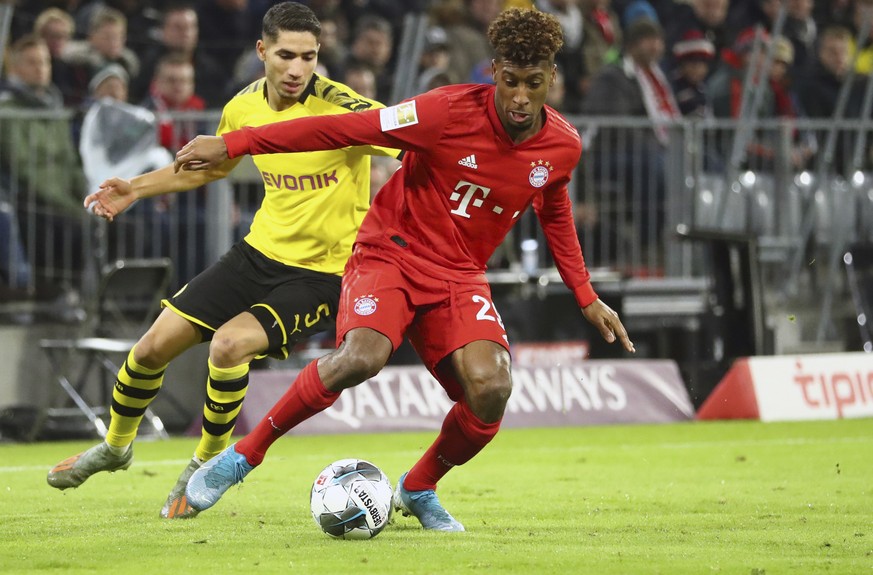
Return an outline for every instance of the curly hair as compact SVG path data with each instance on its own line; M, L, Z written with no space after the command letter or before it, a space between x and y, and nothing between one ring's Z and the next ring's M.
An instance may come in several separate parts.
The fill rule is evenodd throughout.
M524 65L530 65L545 60L551 61L563 44L563 36L560 23L553 15L531 9L513 8L503 12L493 21L488 30L488 38L498 60Z

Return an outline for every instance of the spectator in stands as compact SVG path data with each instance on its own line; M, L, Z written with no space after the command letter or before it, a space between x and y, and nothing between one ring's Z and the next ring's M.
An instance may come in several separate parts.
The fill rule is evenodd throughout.
M762 76L766 47L770 40L769 33L762 31L759 51L753 54L756 35L756 29L746 29L740 33L730 50L724 50L721 61L707 83L707 89L710 95L715 116L723 118L739 118L743 97L752 97L743 93L744 78L747 67L754 66L750 88L754 89L757 84L766 80ZM754 112L758 118L772 117L774 113L774 97L768 83L765 82L760 108Z
M794 51L794 62L790 71L792 75L801 73L806 70L814 56L814 52L817 39L819 26L813 17L814 0L786 0L787 17L783 34L791 41Z
M159 8L172 4L176 0L60 0L76 6L70 11L75 13L77 31L88 31L91 22L97 13L108 8L121 13L126 23L126 38L125 45L137 54L141 54L151 41L155 29L159 26L160 14Z
M462 82L467 82L474 78L474 70L485 65L485 74L480 69L477 77L490 77L490 64L492 53L486 35L487 28L500 12L502 7L500 0L438 0L432 13L435 22L446 30L450 52L450 68Z
M856 0L826 0L820 2L813 7L813 16L815 20L821 28L837 25L851 30L853 10Z
M209 53L217 62L226 64L229 68L251 45L260 36L260 18L255 19L249 9L249 0L203 0L199 5L197 10L199 25L199 46Z
M351 64L346 67L342 82L360 95L370 99L376 99L376 79L375 75L370 67L362 64Z
M450 57L447 32L441 27L433 26L426 32L426 41L420 61L420 69L416 84L416 93L422 93L441 85L455 84L459 81L450 70Z
M805 76L800 81L798 92L802 104L808 116L812 118L834 118L841 88L849 73L851 64L851 31L841 26L833 25L825 28L821 32L815 60ZM859 118L862 110L865 85L868 80L867 76L858 76L852 84L848 96L842 118ZM851 158L849 150L850 140L841 136L837 139L833 163L834 167L841 173L845 173L852 167L848 165Z
M129 77L124 68L117 64L110 64L96 73L89 84L89 91L90 97L94 100L98 100L102 98L108 98L121 102L128 102L129 98Z
M793 83L793 78L788 74L795 56L793 45L789 39L783 36L778 36L773 39L773 59L769 73L770 86L774 96L774 113L777 118L794 119L806 116ZM817 144L814 133L808 130L793 129L792 143L788 161L793 169L804 169L817 148Z
M852 30L853 34L851 38L850 48L853 55L858 51L855 67L856 72L867 75L873 73L873 28L869 29L866 41L859 49L856 45L856 39L865 21L869 23L873 23L873 2L865 1L856 1L853 8Z
M658 65L664 51L663 31L658 24L648 19L635 21L626 32L625 54L621 62L605 66L593 80L583 110L592 115L643 116L652 119L656 139L662 144L666 144L666 133L658 124L664 121L679 118L680 112L670 85Z
M264 76L264 66L259 57L256 49L252 48L247 50L239 57L234 66L232 74L226 90L228 95L228 99L232 97L253 82Z
M11 4L14 8L12 11L9 31L10 37L13 41L25 35L34 33L34 27L39 14L50 8L56 8L69 15L75 12L81 0L13 0L10 2L5 0L1 3Z
M674 44L672 51L674 64L671 76L672 85L679 109L684 117L700 119L713 116L706 88L706 79L709 74L715 53L714 45L698 30L691 30L684 35L681 40Z
M728 0L692 0L687 4L677 4L672 14L672 18L667 33L667 46L669 51L689 30L698 30L712 43L715 49L715 61L719 60L723 49L729 46L731 39L730 28L727 23L728 8L729 4Z
M337 78L342 77L343 67L344 63L347 58L347 48L341 36L341 32L339 23L337 19L321 17L320 19L322 26L322 33L320 37L320 45L318 57L319 64L325 66L328 78ZM258 67L263 71L263 64L258 60Z
M578 109L587 92L590 81L600 70L604 65L616 62L621 59L622 30L618 16L612 8L612 0L580 0L580 6L583 16L582 55L582 62L580 67L581 75L574 84L572 80L568 80L568 107L571 112Z
M776 86L764 68L768 48L771 41L770 35L762 29L757 51L755 51L757 29L746 29L739 34L731 49L724 51L722 61L707 83L707 89L711 96L714 114L718 117L738 119L742 122L748 122L752 119L763 119L779 117L780 113L777 102ZM778 134L771 130L762 130L752 135L746 145L744 166L750 169L772 170L779 159L777 155L780 149ZM791 110L792 103L784 88L779 87L784 96L779 103L783 106L781 113L785 116L796 116L797 110ZM760 106L756 109L744 108L746 101L753 102L757 100ZM788 44L783 42L781 60L789 59L785 51ZM749 67L751 81L746 87L745 80ZM803 146L800 140L796 134L795 145ZM777 70L783 68L784 62L776 63ZM807 153L802 152L796 157L800 158ZM726 155L728 150L722 150Z
M158 121L158 139L162 146L174 153L197 134L207 131L205 126L198 122L177 120L171 117L171 112L201 111L206 108L206 102L195 92L196 80L195 69L188 57L178 53L171 53L162 57L157 64L148 98L144 101L143 106L154 111ZM176 194L158 196L150 199L153 212L140 214L148 219L157 220L167 235L163 245L169 246L169 238L178 238L178 244L187 252L187 257L176 259L175 277L183 283L206 267L206 257L204 237L206 200L205 188L181 197ZM170 255L168 252L157 255Z
M161 58L157 63L148 98L143 103L144 107L155 111L159 118L160 141L163 146L172 152L176 151L203 129L193 126L180 128L173 120L166 116L166 112L185 111L201 111L205 109L205 100L195 93L195 68L186 56L178 53L171 53Z
M70 257L69 264L76 268L81 265L81 203L86 191L84 176L68 123L62 120L46 119L13 118L4 121L0 134L0 186L8 193L17 192L13 205L17 205L18 222L22 229L22 238L32 238L35 243L26 246L40 270L58 262L49 261L52 255L65 254ZM15 42L9 49L9 77L0 90L0 108L18 110L57 110L63 107L63 99L59 89L51 83L51 61L48 45L36 35L26 35Z
M71 128L73 140L81 145L82 131L85 116L96 101L106 98L119 102L127 103L129 99L129 77L123 67L117 64L109 64L94 75L88 87L88 96L84 101L78 113L74 116ZM87 155L87 152L81 152L83 157ZM89 186L94 183L89 182Z
M805 77L801 79L801 85L798 91L804 108L811 118L833 118L841 87L849 71L851 63L851 52L852 36L849 30L840 26L829 26L823 30L820 36L815 60ZM848 99L844 117L854 118L859 117L862 105L864 76L855 80Z
M63 58L75 30L75 24L73 18L66 12L58 8L48 8L38 15L35 22L33 32L45 41L51 55L52 83L60 89L65 99L65 104L71 104L66 100L72 94L75 81L73 69Z
M817 33L817 25L812 16L813 0L785 0L786 17L780 34L791 42L794 53L794 61L792 65L792 72L801 71L806 64L815 42ZM742 30L760 24L771 34L780 9L781 0L752 0L744 4L732 5L729 20L733 29Z
M126 46L127 24L125 16L119 11L112 8L104 7L94 12L89 25L87 41L71 43L64 58L73 68L75 76L75 85L69 99L79 105L87 95L87 86L95 73L110 63L116 63L124 67L130 78L136 78L140 68L140 61L136 54Z
M149 46L143 54L142 63L142 70L134 85L133 98L136 101L143 99L149 92L149 86L158 62L162 57L170 53L177 53L189 59L196 70L196 83L195 90L206 102L208 107L220 107L225 99L226 74L219 63L209 53L198 46L199 34L198 16L192 5L177 4L167 8L163 16L159 43Z
M560 68L555 71L555 77L546 98L546 104L558 111L563 113L565 108L566 96L566 82L565 77Z
M621 13L621 23L624 29L627 29L638 20L645 19L661 24L657 12L648 0L633 0L624 7Z
M391 96L392 82L392 72L388 65L391 59L393 50L393 33L390 23L383 18L376 16L364 16L356 24L346 66L361 65L369 67L373 72L376 78L376 87L377 99L383 102L388 102Z
M581 83L586 73L583 54L584 22L583 13L575 0L544 0L536 3L538 8L555 16L561 24L564 40L564 45L556 56L556 66L560 69L565 80L565 88L568 82L572 89L571 101L577 105L581 100ZM572 111L578 111L577 107Z
M608 183L606 187L621 188L619 193L628 194L628 206L637 212L626 216L635 222L634 236L647 249L660 239L665 213L664 173L664 152L669 140L667 122L677 119L681 115L670 85L658 65L664 51L663 32L659 24L647 18L634 21L625 33L625 54L620 62L604 66L593 80L583 107L583 113L598 115L649 117L652 129L612 129L599 134L593 148L595 175L599 182Z

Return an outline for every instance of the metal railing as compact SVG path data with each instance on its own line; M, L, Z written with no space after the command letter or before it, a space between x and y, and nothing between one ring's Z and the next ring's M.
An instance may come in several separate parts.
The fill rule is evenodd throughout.
M647 119L570 117L581 133L585 151L570 189L581 242L589 267L609 270L627 277L701 277L706 263L696 246L677 238L676 230L715 230L748 234L759 239L762 260L776 270L771 274L788 293L798 293L810 259L819 257L836 267L847 244L873 241L873 194L867 149L858 164L858 142L867 146L870 121L757 120L739 170L729 168L739 124L731 120L679 121L655 127ZM56 198L74 193L81 166L41 153L45 137L76 137L79 119L68 112L42 114L0 111L0 131L15 130L25 150L0 146L0 274L5 285L30 297L41 297L45 286L87 291L94 281L90 276L101 261L127 257L171 257L175 263L177 286L211 263L246 232L263 194L262 180L253 165L241 164L228 179L211 184L208 189L143 201L108 225L81 210L71 213ZM489 264L493 270L548 269L553 263L534 215L527 213ZM217 124L218 112L180 114L161 119L209 133ZM821 144L836 129L832 158L821 169ZM66 189L46 188L48 182L62 182ZM668 138L656 137L655 130L663 130Z

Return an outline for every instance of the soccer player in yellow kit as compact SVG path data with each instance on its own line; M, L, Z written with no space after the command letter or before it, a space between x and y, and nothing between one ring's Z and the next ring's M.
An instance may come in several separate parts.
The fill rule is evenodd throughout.
M209 340L208 380L201 439L192 459L178 479L160 513L164 518L182 518L197 515L185 500L185 487L192 472L227 446L247 388L250 361L268 355L285 358L293 344L329 327L335 320L343 270L370 199L370 154L397 156L399 151L362 145L334 151L259 156L254 160L264 182L265 195L248 235L217 262L164 302L160 316L131 350L114 386L109 430L104 442L59 463L47 475L48 484L59 489L77 487L95 472L123 470L132 465L132 444L146 408L158 393L168 363L193 345ZM265 66L265 78L254 82L232 98L223 111L217 134L295 118L356 112L382 106L351 91L348 87L315 75L321 27L313 11L297 2L283 2L272 7L263 18L262 39L257 42L258 53ZM139 198L190 190L226 176L240 161L234 158L209 171L174 174L172 165L128 180L111 178L85 199L85 205L110 221Z

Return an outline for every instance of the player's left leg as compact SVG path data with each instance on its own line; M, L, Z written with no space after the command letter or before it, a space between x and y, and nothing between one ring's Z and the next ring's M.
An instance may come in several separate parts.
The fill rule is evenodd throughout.
M189 480L204 462L211 460L228 447L248 386L250 361L267 354L284 359L296 343L329 328L333 323L340 292L340 278L335 275L269 264L263 272L273 279L274 287L257 303L222 325L214 334L210 343L209 372L201 438L192 460L179 477L161 513L162 517L191 518L198 513L188 502L185 491Z
M509 356L505 331L486 290L462 290L453 296L453 305L424 316L409 333L410 339L426 364L456 403L447 415L437 439L408 473L401 477L395 493L395 505L402 513L416 515L425 528L449 531L463 531L463 525L452 517L441 505L435 493L437 483L452 467L466 463L482 450L497 433L512 388Z
M160 517L177 519L194 517L198 512L187 503L185 491L189 479L201 465L219 453L228 445L248 387L249 364L257 356L265 352L269 346L269 340L259 320L249 312L243 312L223 325L217 330L210 343L206 388L207 396L204 404L201 438L193 457L178 478L161 510Z
M286 392L246 437L227 448L193 474L186 490L187 497L193 507L203 510L213 506L230 487L238 483L262 462L268 449L276 440L298 424L333 404L343 389L359 384L377 373L402 341L405 328L413 319L415 310L411 307L404 282L397 267L373 260L367 265L359 265L364 259L363 252L355 251L347 267L338 309L337 330L338 349L310 363L302 370ZM307 316L294 325L294 330L309 323L315 318Z

